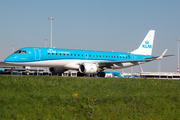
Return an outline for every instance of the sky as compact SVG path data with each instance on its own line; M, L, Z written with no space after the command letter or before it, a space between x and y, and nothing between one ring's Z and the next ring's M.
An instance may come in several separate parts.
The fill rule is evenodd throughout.
M153 49L153 56L161 55L165 49L169 49L166 54L177 54L177 43L176 39L180 37L180 8L179 10L180 0L57 0L0 0L0 13L1 17L0 22L0 61L4 61L5 58L11 54L13 50L12 45L15 45L15 50L25 47L41 47L45 46L45 39L48 39L47 43L50 47L51 23L48 17L54 17L52 24L53 47L60 48L79 49L94 50L124 52L130 52L138 48L144 38L149 30L156 30ZM145 72L157 72L160 67L162 72L177 72L177 56L163 58L160 62L155 61L141 65ZM133 67L134 72L139 72L139 67ZM128 68L123 70L128 73L132 68Z

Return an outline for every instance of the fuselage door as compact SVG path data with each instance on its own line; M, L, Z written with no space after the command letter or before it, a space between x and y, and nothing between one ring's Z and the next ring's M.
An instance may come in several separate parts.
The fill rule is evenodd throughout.
M35 54L35 60L40 60L41 56L40 50L38 48L34 48Z

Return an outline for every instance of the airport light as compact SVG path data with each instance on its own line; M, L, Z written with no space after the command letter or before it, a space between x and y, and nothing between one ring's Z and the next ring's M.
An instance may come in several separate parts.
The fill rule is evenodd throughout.
M14 49L15 45L12 45L13 49L13 53L14 53Z
M47 47L47 40L49 39L45 39L45 47Z
M51 49L52 47L52 20L55 18L51 17L47 18L50 20L51 20Z
M180 39L176 39L177 41L177 48L178 60L178 64L177 71L179 75L179 41Z

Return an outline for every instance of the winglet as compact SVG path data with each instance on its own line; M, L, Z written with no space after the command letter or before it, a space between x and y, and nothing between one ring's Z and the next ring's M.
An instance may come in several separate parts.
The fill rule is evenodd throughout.
M162 54L162 55L155 59L159 60L162 59L165 54L166 53L168 49L166 49Z

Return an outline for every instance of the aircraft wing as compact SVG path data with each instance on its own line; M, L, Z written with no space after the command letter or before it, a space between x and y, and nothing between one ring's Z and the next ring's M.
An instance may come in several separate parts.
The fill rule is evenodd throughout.
M152 56L154 57L144 58L145 59L151 59L155 60L161 56ZM175 54L174 54L170 55L166 55L162 57L165 57L176 56Z
M174 54L170 55L165 55L166 51L167 53L167 48L162 54L162 55L154 57L155 56L146 58L139 60L133 60L119 61L108 61L98 62L97 64L102 67L111 66L115 64L115 65L122 66L122 63L132 63L138 65L140 61L141 62L149 62L155 60L159 60L163 58L164 57L176 56Z
M154 57L144 58L147 59L159 60L162 59L164 57L175 56L175 54L169 55L165 55L166 51L167 53L167 48L162 54L162 55Z
M138 62L148 62L153 60L147 59L148 60L142 59L140 60L133 60L119 61L106 61L95 63L97 64L101 67L105 67L114 65L114 64L119 66L123 66L122 63L132 63L138 65Z
M144 60L140 59L142 60L133 60L119 61L106 61L98 62L98 64L106 64L110 63L115 64L122 63L126 63L133 62L131 63L136 62L146 62L150 60Z

